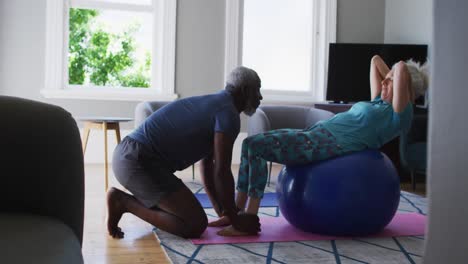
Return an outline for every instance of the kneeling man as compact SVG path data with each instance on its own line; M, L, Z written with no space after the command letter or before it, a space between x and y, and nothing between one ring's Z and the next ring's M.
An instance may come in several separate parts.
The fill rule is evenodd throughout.
M259 105L262 98L260 91L261 82L256 72L246 67L238 67L230 73L224 90L214 94L186 98L178 100L163 107L147 118L144 123L122 141L114 150L113 167L115 177L132 195L112 187L107 194L108 215L107 226L109 234L115 238L121 238L125 235L117 225L124 213L131 213L160 229L185 238L199 237L207 227L207 216L195 196L181 180L174 175L175 171L182 170L201 160L201 174L205 189L218 215L228 217L235 229L255 235L260 229L259 219L256 215L240 213L234 201L234 180L231 170L231 161L233 145L240 130L240 113L253 114Z

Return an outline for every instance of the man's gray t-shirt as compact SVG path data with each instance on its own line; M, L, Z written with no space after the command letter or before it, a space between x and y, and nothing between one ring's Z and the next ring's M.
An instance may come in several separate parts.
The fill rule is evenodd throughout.
M161 108L148 117L142 125L128 136L149 147L163 159L168 162L168 166L175 170L182 170L203 158L213 151L214 136L215 132L221 132L227 135L234 141L238 135L240 130L240 120L239 113L234 104L232 96L224 90L217 93L208 95L191 97L178 100Z

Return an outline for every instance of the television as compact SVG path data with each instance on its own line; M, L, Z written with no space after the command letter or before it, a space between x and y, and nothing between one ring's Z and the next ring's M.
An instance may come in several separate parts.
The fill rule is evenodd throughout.
M360 101L370 101L370 64L371 58L375 55L380 55L389 67L401 60L405 61L409 59L412 59L418 62L424 63L427 58L428 49L427 45L397 44L362 44L340 43L331 43L329 48L328 75L326 100L335 103L350 103Z

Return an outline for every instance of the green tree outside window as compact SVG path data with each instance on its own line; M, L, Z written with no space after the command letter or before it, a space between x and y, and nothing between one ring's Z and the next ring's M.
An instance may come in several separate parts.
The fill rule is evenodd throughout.
M92 24L99 15L99 11L94 10L70 8L69 33L69 51L68 60L69 84L80 85L88 83L98 86L137 87L146 88L150 86L151 53L146 52L144 62L138 62L134 56L135 46L133 35L139 28L138 24L129 25L123 32L118 34L107 32L100 27L91 27Z

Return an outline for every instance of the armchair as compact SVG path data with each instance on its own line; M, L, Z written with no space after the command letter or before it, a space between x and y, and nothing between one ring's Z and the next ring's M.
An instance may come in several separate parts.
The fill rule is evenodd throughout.
M83 263L81 248L83 233L84 209L84 169L80 135L75 121L68 112L57 106L14 97L0 96L0 118L2 122L0 155L1 159L0 167L2 182L0 210L0 253L2 263Z
M425 175L427 166L427 113L421 113L420 109L415 109L415 113L410 131L405 135L400 135L400 141L399 145L400 149L400 162L403 168L410 173L412 188L414 191L416 188L416 174L421 174Z
M271 130L285 128L289 128L302 129L312 125L322 120L328 119L334 116L334 113L324 110L309 107L299 106L281 106L267 105L265 106L260 106L254 114L248 119L248 136L251 136ZM268 184L270 184L272 164L270 161L268 176Z
M135 113L134 124L135 128L142 124L148 116L152 115L151 114L170 102L166 101L143 101L145 102L140 102L135 108Z

